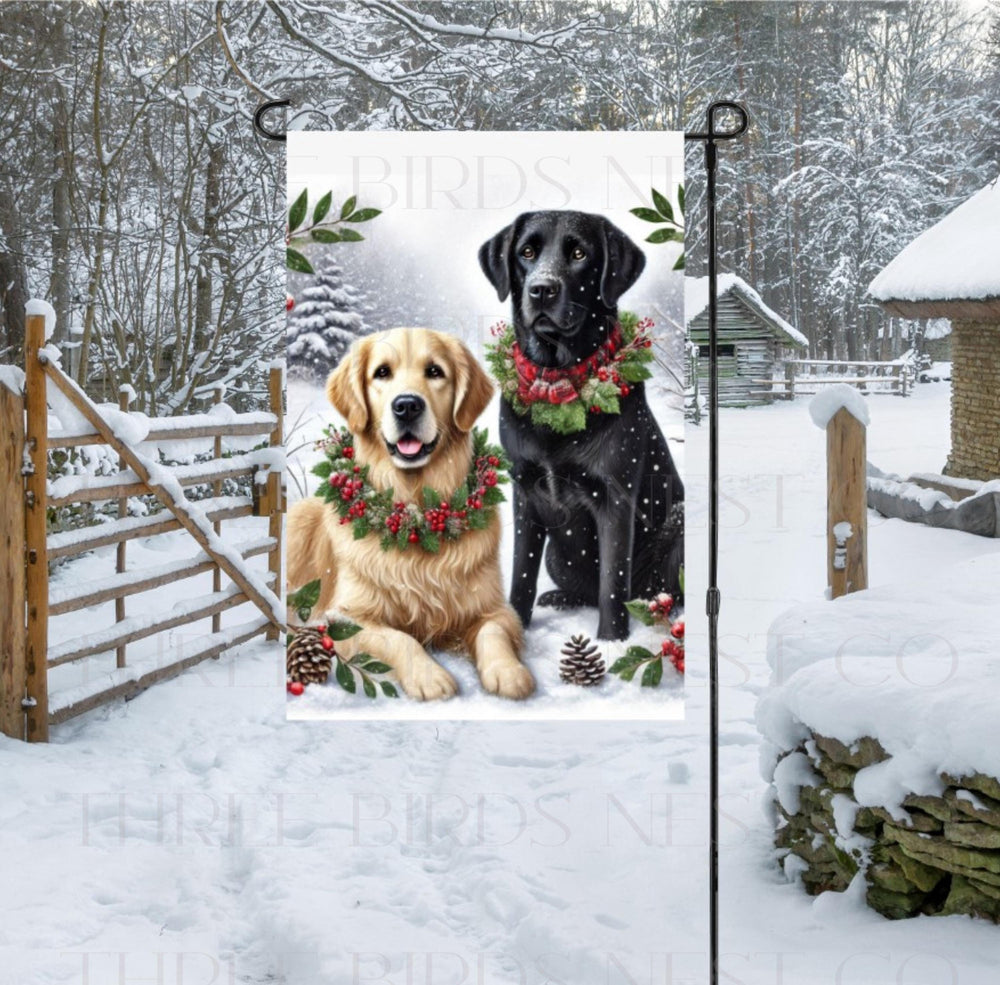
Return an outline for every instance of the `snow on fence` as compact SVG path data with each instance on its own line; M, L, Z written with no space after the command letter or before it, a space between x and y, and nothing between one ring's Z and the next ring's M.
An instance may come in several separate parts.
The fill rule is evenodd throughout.
M118 411L97 407L59 366L57 350L45 346L45 318L28 314L25 371L0 366L0 546L0 595L6 603L0 610L0 732L31 741L47 741L49 727L118 698L125 698L260 634L276 640L283 624L280 590L283 501L283 372L273 366L269 380L270 413L236 414L224 406L217 391L215 413L156 419L128 412L129 388L123 388ZM211 616L213 629L197 652L149 668L128 666L128 645ZM202 550L189 559L131 571L126 568L127 542L185 529ZM212 571L213 593L178 603L164 616L126 614L127 597ZM119 472L109 476L67 476L48 481L49 451L102 444L118 456ZM115 571L105 579L49 589L49 562L116 545ZM50 706L48 688L50 669L112 651L116 654L116 669L99 684L73 688ZM49 618L115 600L115 622L54 646L48 645ZM98 525L49 534L47 518L50 507L94 501L117 501L117 517ZM212 438L213 460L169 469L139 449L141 443ZM267 517L268 531L236 549L220 537L222 521L247 516ZM267 436L268 448L224 458L222 438ZM249 601L261 613L254 620L222 630L221 613ZM166 509L151 515L129 516L130 497L152 494ZM58 402L66 408L73 425L48 432L49 404ZM222 496L224 480L251 479L253 496ZM211 485L212 497L194 502L186 497L184 487ZM257 555L267 555L267 576L262 578L245 563ZM223 573L232 583L223 588Z
M827 386L842 384L853 386L865 393L890 393L905 397L911 393L913 382L912 368L906 360L880 361L858 361L804 359L784 361L785 379L754 379L754 383L769 388L755 394L775 400L792 399L798 395L814 395Z

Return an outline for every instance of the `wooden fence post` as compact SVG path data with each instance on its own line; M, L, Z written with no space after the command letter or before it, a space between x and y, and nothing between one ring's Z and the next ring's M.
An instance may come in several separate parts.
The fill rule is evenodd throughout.
M831 599L868 588L867 561L866 426L845 407L841 407L827 424L828 515L827 520L828 554L828 581Z
M24 399L20 389L13 389L14 379L0 379L0 499L4 505L0 512L0 649L0 733L19 739L25 738L25 721L22 701L27 693L26 646L24 508Z
M222 586L222 572L220 567L216 564L213 570L213 593L220 593ZM225 393L225 385L219 382L215 387L213 393L213 403L218 406L223 402ZM222 453L222 435L216 435L213 442L213 457L217 460L221 459ZM221 613L216 613L212 618L212 634L219 633L221 629ZM217 480L212 487L212 494L215 498L222 496L222 480ZM221 521L217 521L212 525L216 535L221 535Z
M47 422L46 377L37 353L45 344L45 319L43 315L28 315L26 321L25 359L26 437L32 468L26 480L25 545L27 562L26 587L27 614L26 679L28 698L34 704L26 708L26 740L31 741L47 741L49 728L47 674L48 608L47 514Z
M267 478L268 488L267 498L270 505L269 518L269 536L275 539L276 544L268 556L268 570L275 575L275 592L281 597L283 593L284 582L281 576L283 553L283 537L284 504L283 485L284 473L272 468ZM270 410L276 418L276 424L269 437L269 445L273 448L280 448L283 443L283 418L284 372L283 367L272 366L269 373L269 396ZM273 626L266 632L266 639L276 641L279 637L279 630Z
M121 574L126 570L127 552L127 541L123 540L117 545L116 556L116 571ZM129 409L132 391L130 386L124 385L119 388L119 409L123 412L127 413ZM115 599L115 606L116 624L121 622L126 618L125 605L125 598L121 596ZM116 667L125 668L127 661L127 646L124 642L116 650ZM128 501L126 497L118 501L117 508L117 514L120 520L128 516ZM118 466L120 471L124 471L128 466L119 455Z

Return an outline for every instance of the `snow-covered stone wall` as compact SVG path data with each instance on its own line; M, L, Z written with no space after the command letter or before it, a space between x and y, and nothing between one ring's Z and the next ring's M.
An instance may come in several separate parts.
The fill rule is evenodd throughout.
M954 321L952 337L952 407L951 426L952 448L946 468L947 474L964 478L986 480L1000 477L1000 322Z
M761 766L774 803L777 844L786 875L800 880L810 892L863 889L871 906L888 917L964 913L1000 922L1000 745L996 741L996 710L1000 703L1000 609L995 600L1000 577L1000 553L990 552L917 579L909 578L836 599L801 604L778 617L768 631L768 654L772 680L757 704L756 721L764 739Z
M779 791L776 843L782 853L785 872L797 875L810 893L845 890L859 874L865 879L867 901L872 908L893 920L922 914L965 914L1000 922L1000 781L983 773L959 777L941 772L939 794L905 795L899 808L859 805L855 785L858 775L878 768L892 759L877 740L867 736L848 746L838 740L814 734L777 764L775 776ZM794 797L780 795L783 772L808 781L797 786Z

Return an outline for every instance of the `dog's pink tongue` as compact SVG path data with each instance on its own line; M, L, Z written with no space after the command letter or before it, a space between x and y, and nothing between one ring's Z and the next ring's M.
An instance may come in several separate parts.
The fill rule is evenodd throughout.
M422 447L422 443L415 439L412 438L408 439L402 439L397 442L397 450L404 455L409 456L417 454Z

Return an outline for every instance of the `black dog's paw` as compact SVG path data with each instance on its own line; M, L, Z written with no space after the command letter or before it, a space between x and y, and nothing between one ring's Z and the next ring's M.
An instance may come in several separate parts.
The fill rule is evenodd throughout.
M537 605L562 611L580 608L588 604L582 596L570 592L559 590L550 590L542 594L537 601Z

